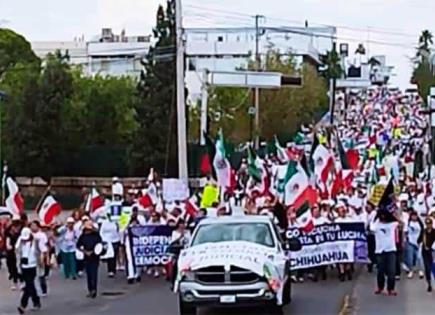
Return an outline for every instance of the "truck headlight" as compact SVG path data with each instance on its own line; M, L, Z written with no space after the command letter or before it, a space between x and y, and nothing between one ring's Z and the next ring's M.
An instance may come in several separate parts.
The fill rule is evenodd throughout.
M184 280L189 281L194 281L195 279L195 275L193 271L186 271L183 273L184 279Z

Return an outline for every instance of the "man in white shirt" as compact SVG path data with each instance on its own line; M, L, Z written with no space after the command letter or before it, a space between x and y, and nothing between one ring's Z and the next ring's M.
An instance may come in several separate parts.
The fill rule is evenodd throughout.
M49 264L48 239L45 233L41 231L41 227L39 221L33 221L30 225L31 230L35 241L36 241L40 256L38 260L39 262L37 268L37 275L39 282L38 291L40 296L46 296L48 292L46 277L47 276L46 272L46 268Z
M37 270L39 251L37 242L34 238L30 229L26 227L22 229L19 239L16 244L16 248L18 267L25 285L23 289L23 292L18 310L19 314L25 314L29 299L31 298L35 308L40 309L41 307L41 302L35 287L35 279L37 275Z

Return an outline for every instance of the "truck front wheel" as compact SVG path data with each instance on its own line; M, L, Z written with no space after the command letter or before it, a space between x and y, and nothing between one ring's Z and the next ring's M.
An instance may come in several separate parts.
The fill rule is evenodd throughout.
M179 315L196 315L196 307L191 305L187 303L182 301L181 297L179 297Z

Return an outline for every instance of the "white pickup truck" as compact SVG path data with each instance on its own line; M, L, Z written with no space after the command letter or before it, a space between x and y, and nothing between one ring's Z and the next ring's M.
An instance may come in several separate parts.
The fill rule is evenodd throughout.
M194 315L199 306L265 306L271 314L282 314L284 305L290 302L291 282L289 278L289 262L278 230L269 217L263 216L224 216L222 217L205 219L200 222L193 233L189 246L181 251L178 262L178 272L174 287L179 296L179 315ZM293 244L288 250L300 250L300 244Z

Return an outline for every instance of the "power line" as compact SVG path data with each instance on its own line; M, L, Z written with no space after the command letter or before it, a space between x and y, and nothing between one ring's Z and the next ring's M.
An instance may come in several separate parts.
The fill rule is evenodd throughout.
M420 35L416 34L406 33L399 31L394 31L383 28L375 27L371 26L367 26L367 28L362 28L344 25L335 25L320 23L313 22L313 25L324 27L331 27L350 30L358 32L365 32L369 31L372 33L377 33L386 35L399 36L411 38L416 38ZM253 15L241 13L225 10L195 5L187 5L188 7L199 10L207 12L216 14L217 11L222 16L227 19L238 19L242 18L246 19L254 17ZM289 23L295 23L304 25L305 21L293 20L270 16L266 16L267 20L274 21L281 21Z

